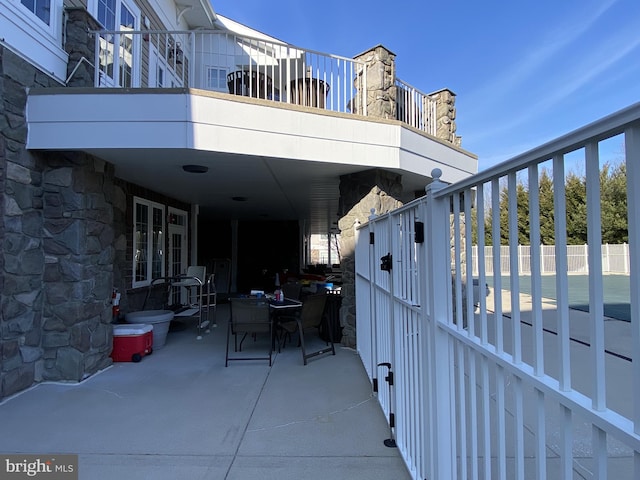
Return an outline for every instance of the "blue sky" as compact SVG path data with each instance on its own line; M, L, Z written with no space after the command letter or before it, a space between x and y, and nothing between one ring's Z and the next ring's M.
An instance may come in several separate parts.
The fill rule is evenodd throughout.
M382 44L396 54L397 76L427 94L444 87L456 92L457 134L462 136L462 147L478 156L480 171L627 106L640 101L640 0L530 0L508 1L488 0L391 2L351 0L325 0L321 2L245 0L213 0L214 11L248 26L303 48L352 57L378 44Z

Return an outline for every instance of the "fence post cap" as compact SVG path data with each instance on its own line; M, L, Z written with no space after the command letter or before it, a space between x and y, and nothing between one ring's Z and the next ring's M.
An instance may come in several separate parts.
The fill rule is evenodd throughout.
M440 179L442 175L442 170L439 168L435 168L431 171L432 181L425 187L425 191L427 194L435 192L445 187L447 185L442 181Z

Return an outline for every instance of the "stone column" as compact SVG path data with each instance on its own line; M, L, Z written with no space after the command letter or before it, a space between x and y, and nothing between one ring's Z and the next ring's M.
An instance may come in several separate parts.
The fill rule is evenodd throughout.
M458 146L461 146L461 137L456 135L456 125L455 120L456 116L455 99L455 94L448 89L443 89L429 95L428 99L435 104L435 130L436 137Z
M0 45L0 239L2 247L0 253L0 400L43 380L79 380L110 364L111 336L111 297L113 260L113 167L85 154L33 153L26 150L27 125L25 115L27 88L61 87L57 81Z
M27 388L37 381L42 363L41 332L43 303L42 278L44 267L44 257L42 239L42 207L43 203L42 176L43 164L25 150L27 130L25 111L28 88L60 86L55 80L38 70L8 49L0 45L0 239L1 243L0 254L0 399Z
M77 381L109 365L112 336L111 296L113 284L114 241L113 224L114 167L102 161L81 153L57 153L47 155L47 166L43 176L44 198L44 222L43 226L45 262L44 287L45 298L42 330L42 346L44 353L43 379Z
M358 98L362 98L361 92L364 87L366 90L366 115L372 117L395 120L397 116L397 110L396 106L397 98L395 59L395 55L383 46L379 45L353 58L366 64L366 86L362 84L362 76L357 77L355 85L359 93ZM362 105L356 105L354 111L361 115L365 114Z
M88 13L86 9L78 7L71 7L64 9L67 15L65 51L69 54L69 60L67 66L67 75L69 79L67 86L76 87L94 87L95 59L95 38L89 34L89 30L99 30L102 28L96 20Z
M403 204L398 200L402 191L401 175L378 169L375 169L341 177L340 190L341 210L343 214L338 223L340 234L341 265L343 278L342 295L342 304L340 312L340 319L343 330L342 344L355 348L356 336L355 279L355 224L366 222L371 214L371 209L375 210L376 214L386 213L399 207Z

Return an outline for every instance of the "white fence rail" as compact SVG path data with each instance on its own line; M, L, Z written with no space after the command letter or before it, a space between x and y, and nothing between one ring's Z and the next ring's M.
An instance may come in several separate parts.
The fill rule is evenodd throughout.
M215 91L354 114L357 105L364 111L356 112L366 116L366 103L357 97L366 91L366 70L363 63L352 59L301 48L270 39L236 35L228 32L200 30L186 31L145 30L141 31L95 31L95 86L122 88L135 88L139 87L162 88L188 87Z
M630 270L630 259L629 244L605 244L601 245L602 267L602 273L621 274L628 274ZM589 274L588 252L589 253L588 245L566 245L567 273ZM540 245L536 253L539 257L540 269L541 274L555 274L557 269L556 258L556 245ZM530 245L517 245L517 261L519 274L529 275L532 271L532 254ZM510 271L510 246L502 245L498 251L501 275L508 275ZM484 270L487 275L493 275L494 256L494 246L485 246L483 254L484 262ZM472 249L473 265L473 275L478 275L479 271L478 245L473 245Z
M640 103L457 184L445 187L435 170L426 197L387 214L374 217L356 230L356 297L358 350L382 407L393 426L394 437L413 479L507 479L640 478L640 295L631 294L631 322L605 323L603 312L603 261L601 240L598 142L616 135L624 135L628 187L629 275L632 292L639 292L640 254L640 141ZM541 295L542 257L540 249L531 249L527 268L531 277L531 295L521 296L518 275L523 272L519 259L516 176L526 176L529 187L528 216L531 245L540 244L540 210L537 183L541 164L552 165L554 182L555 256L557 304L543 306ZM570 257L566 246L565 155L581 151L586 171L589 292L589 313L569 311L567 274ZM508 185L507 265L503 266L499 242L495 242L489 271L509 275L510 292L502 292L500 275L494 275L494 289L489 297L480 296L478 310L466 292L472 281L470 265L474 263L470 215L485 216L483 201L473 214L472 199L491 198L493 234L500 238L501 188L505 179ZM488 271L483 241L479 246L477 278L484 285ZM478 238L484 239L484 222L479 222ZM614 354L625 345L627 356Z

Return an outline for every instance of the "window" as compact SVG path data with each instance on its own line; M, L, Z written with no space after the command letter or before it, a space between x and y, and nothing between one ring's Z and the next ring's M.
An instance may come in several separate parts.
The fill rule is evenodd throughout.
M163 56L159 54L157 49L153 44L150 48L149 59L149 74L148 85L151 87L181 87L183 83Z
M207 67L207 73L206 84L208 89L219 90L227 91L227 70L213 67Z
M152 280L165 276L164 258L165 206L135 197L134 202L133 258L133 287L149 285Z
M110 86L133 87L137 81L135 68L139 49L138 39L128 32L138 30L140 22L140 11L134 4L124 0L92 0L89 4L98 21L103 25L106 31L122 31L122 34L105 34L100 37L100 53L99 66L102 85ZM117 55L112 54L117 51Z
M63 24L64 0L0 0L0 44L3 40L18 49L20 56L46 74L63 84L68 75L67 68L69 61L69 56L63 46Z
M41 20L47 25L51 25L51 4L50 0L21 0L22 5L24 5L27 9L33 13Z

